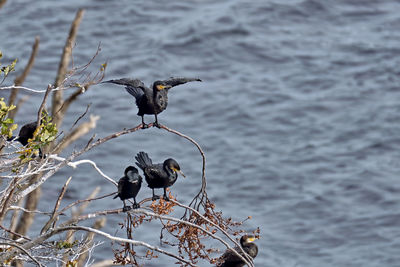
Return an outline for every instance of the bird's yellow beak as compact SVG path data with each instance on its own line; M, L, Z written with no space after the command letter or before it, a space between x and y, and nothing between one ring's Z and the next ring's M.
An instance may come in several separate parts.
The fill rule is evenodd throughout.
M180 173L184 178L186 177L182 171L174 168L173 170L176 172Z
M171 85L160 85L162 84L156 86L157 90L162 91L160 90L168 89L172 87Z
M250 237L246 240L248 240L248 242L253 242L257 239L254 237Z

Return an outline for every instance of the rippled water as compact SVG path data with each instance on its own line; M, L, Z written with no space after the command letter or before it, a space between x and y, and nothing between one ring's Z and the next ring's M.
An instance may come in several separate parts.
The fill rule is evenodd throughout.
M207 157L208 195L226 215L239 219L254 216L244 227L249 231L261 226L262 238L258 242L260 253L254 262L259 266L399 266L400 186L398 182L400 151L399 125L400 113L399 69L400 39L400 2L395 0L281 1L150 1L134 4L130 1L31 1L21 0L8 2L0 11L1 38L0 47L7 58L20 58L19 68L24 65L29 56L34 36L41 35L40 51L34 68L24 85L40 89L53 82L62 48L77 8L86 8L74 50L75 64L85 64L94 53L100 41L102 49L97 62L108 61L107 78L137 77L149 84L154 80L174 76L201 77L203 82L184 85L171 90L169 109L160 115L161 122L192 137L202 145ZM156 129L151 129L116 139L90 152L87 157L96 161L107 174L118 179L137 151L145 150L158 162L171 155L177 159L188 178L179 180L172 190L182 202L189 202L200 186L201 160L195 148L185 140ZM90 113L102 116L95 133L101 136L138 124L140 120L132 100L121 87L100 85L92 88L72 106L66 124L71 123L92 103ZM65 169L44 186L41 210L52 206L60 186L69 175L73 176L69 198L84 197L99 184L104 194L115 189L88 166L84 166L76 170ZM40 96L33 96L21 109L19 124L35 119L33 111L38 109ZM120 201L108 199L92 206L92 210L119 207ZM111 254L108 241L96 251L95 259L110 258ZM108 218L107 230L113 232L116 224L124 219L121 215ZM151 193L145 188L139 194L139 200ZM150 237L148 232L137 232L140 238ZM77 142L76 147L84 145L89 137ZM161 266L154 262L145 266Z

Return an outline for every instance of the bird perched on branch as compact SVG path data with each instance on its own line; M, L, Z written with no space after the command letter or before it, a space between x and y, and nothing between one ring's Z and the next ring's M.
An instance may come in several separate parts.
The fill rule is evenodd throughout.
M173 87L189 82L196 81L202 81L197 78L172 78L167 80L157 81L153 83L152 89L146 87L142 81L135 79L121 78L123 79L112 80L106 81L102 83L112 83L125 86L127 92L133 96L136 100L136 104L139 110L137 115L142 117L142 122L143 128L148 128L144 121L144 114L155 114L155 126L159 127L157 115L166 109L168 104L168 90Z
M216 266L223 267L240 267L245 266L245 262L237 255L230 249L229 249L224 252L224 253L219 259L220 264ZM258 253L258 249L257 245L253 242L255 241L256 237L252 235L243 235L240 240L240 244L243 249L250 257L254 259L257 255ZM237 251L240 255L244 256L239 247L235 247L234 250Z
M160 197L155 195L154 190L156 188L164 188L164 193L163 198L168 201L170 201L166 193L166 188L172 186L176 182L178 175L178 171L184 178L185 176L182 172L178 163L174 159L170 158L166 160L161 164L153 164L147 153L143 152L139 152L135 158L137 160L136 165L142 169L144 173L145 179L148 185L152 190L152 201L157 199Z
M13 136L7 139L7 141L16 141L20 142L23 146L26 146L28 144L28 140L33 138L34 133L37 127L37 121L35 121L26 124L22 126L18 135L19 136ZM44 158L45 156L45 154L44 156L40 147L39 149L39 156L40 158Z
M123 211L127 211L131 208L127 206L126 205L125 200L130 198L134 198L134 203L132 207L134 209L139 208L140 206L136 201L136 197L141 187L142 181L142 177L138 174L138 169L132 166L130 166L125 169L124 176L119 180L118 185L118 193L114 198L114 199L118 197L122 200L124 204Z
M18 136L13 136L9 138L8 137L8 141L16 141L20 142L23 146L26 146L28 143L28 139L32 139L35 131L37 127L37 123L35 120L34 122L28 123L22 126L21 128Z

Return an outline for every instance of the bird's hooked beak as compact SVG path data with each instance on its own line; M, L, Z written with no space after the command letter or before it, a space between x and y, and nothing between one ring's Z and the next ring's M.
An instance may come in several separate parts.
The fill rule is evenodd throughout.
M255 236L249 236L247 240L247 242L253 242L257 239L259 238Z
M165 89L169 89L173 87L170 85L164 85L160 84L156 86L157 90L160 91Z
M185 178L186 177L182 171L175 168L173 168L174 171L179 173Z
M185 178L186 177L183 172L179 170L178 172Z

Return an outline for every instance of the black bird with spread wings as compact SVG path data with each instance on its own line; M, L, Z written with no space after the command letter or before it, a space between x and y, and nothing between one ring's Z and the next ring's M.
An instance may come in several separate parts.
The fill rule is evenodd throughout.
M241 267L245 266L245 262L235 254L232 250L228 249L224 253L219 259L220 264L216 266L223 267ZM253 242L255 241L256 237L252 235L243 235L240 240L240 243L243 249L250 257L254 259L257 255L258 253L258 249L257 245ZM233 249L243 256L243 254L238 246Z
M142 178L139 174L137 168L136 168L132 166L129 166L125 169L124 176L119 180L118 185L118 193L114 198L120 197L124 204L123 211L127 211L131 208L127 206L126 205L125 200L130 198L134 198L134 203L132 207L134 209L139 208L140 206L136 201L136 197L141 187L142 182Z
M175 160L171 158L167 159L161 164L153 164L147 153L143 152L139 152L135 158L137 160L136 165L142 169L144 173L145 179L152 191L153 194L152 199L153 200L160 198L154 194L154 188L164 188L164 193L163 198L168 201L170 201L166 193L166 188L172 186L176 181L178 176L178 172L184 177L186 176L181 172L179 164Z
M136 100L136 104L139 110L137 115L142 117L142 122L143 128L146 128L147 126L144 121L144 114L155 114L155 126L159 127L157 115L166 109L168 104L168 90L173 87L189 82L196 81L202 81L197 78L171 78L167 80L157 81L153 83L152 89L145 86L143 82L138 79L134 79L122 78L123 79L112 80L106 81L102 83L112 83L120 85L124 85L127 92L133 96Z

